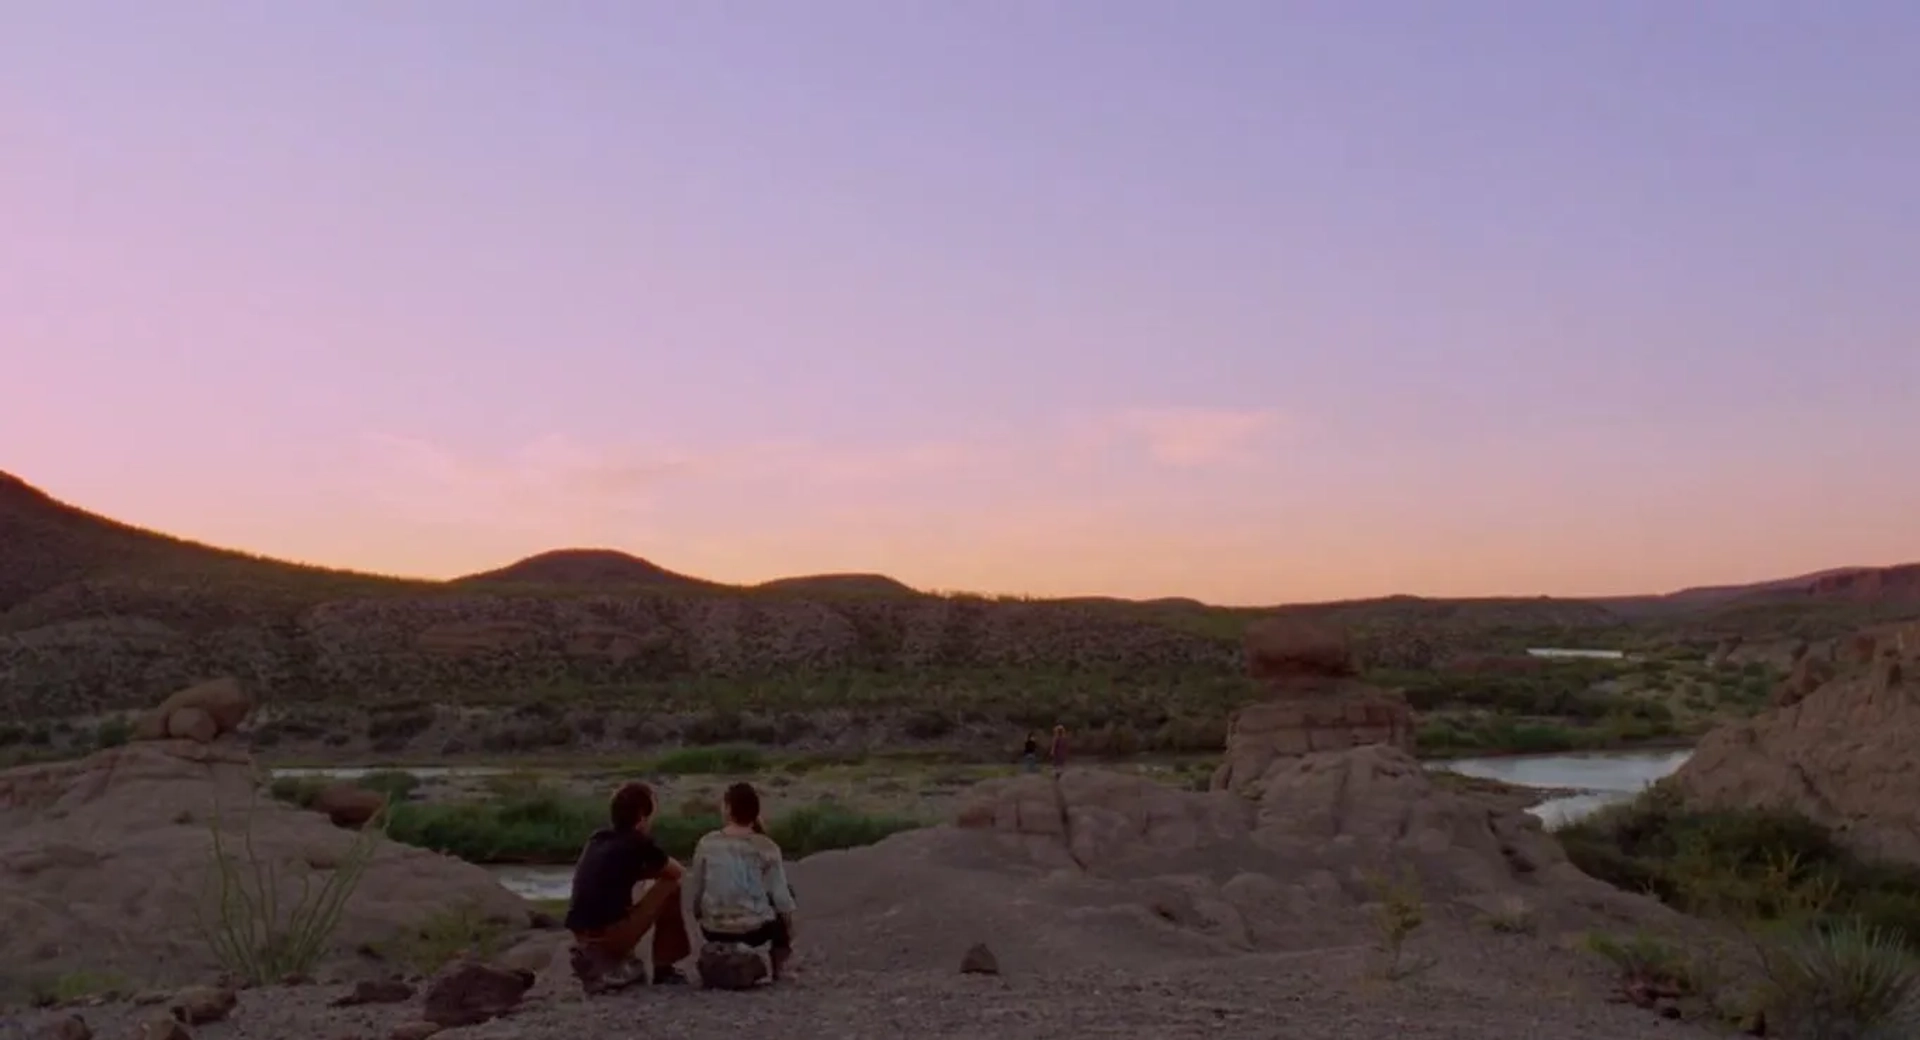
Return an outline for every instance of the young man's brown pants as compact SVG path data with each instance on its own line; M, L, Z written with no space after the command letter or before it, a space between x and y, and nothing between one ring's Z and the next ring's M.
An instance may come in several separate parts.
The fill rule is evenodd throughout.
M681 888L678 879L655 878L624 919L608 928L574 933L577 944L610 962L623 960L631 955L649 930L653 931L652 950L653 970L657 972L674 966L691 954L692 946L681 901Z

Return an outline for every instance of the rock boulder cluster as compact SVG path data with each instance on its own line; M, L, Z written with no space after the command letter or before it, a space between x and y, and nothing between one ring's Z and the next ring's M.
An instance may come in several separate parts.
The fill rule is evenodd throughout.
M346 902L331 954L335 965L358 963L352 950L390 940L397 931L441 910L459 907L521 927L531 909L482 868L448 857L337 828L324 816L274 802L260 790L264 777L242 745L222 738L243 722L249 701L237 684L225 680L184 689L147 716L135 741L79 759L0 770L0 894L0 988L79 971L162 984L203 979L218 971L207 930L244 924L223 921L214 837L220 834L226 860L241 885L272 877L281 920L355 855L355 841L372 842L361 878Z
M1673 781L1688 803L1709 807L1773 807L1797 811L1835 830L1857 853L1920 865L1920 748L1920 622L1875 628L1804 652L1772 708L1749 720L1722 727L1707 735Z

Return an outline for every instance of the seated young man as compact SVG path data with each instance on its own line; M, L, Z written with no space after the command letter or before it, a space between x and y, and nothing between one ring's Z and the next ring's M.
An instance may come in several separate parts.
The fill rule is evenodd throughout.
M794 898L785 873L782 852L760 825L760 800L752 785L742 782L727 788L722 800L724 827L701 838L694 855L690 884L695 915L706 941L768 947L773 979L779 980L792 953Z
M676 965L692 952L680 895L684 869L654 842L649 831L655 811L654 793L648 785L636 782L623 785L613 794L609 808L610 826L591 835L577 861L565 926L575 934L572 968L589 994L637 982L637 963L631 956L646 933L651 930L655 984L685 982ZM642 881L653 882L640 901L633 901L633 890Z

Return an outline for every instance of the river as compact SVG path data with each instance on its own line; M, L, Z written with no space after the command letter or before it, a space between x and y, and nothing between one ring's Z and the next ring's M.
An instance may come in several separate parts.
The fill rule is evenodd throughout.
M1656 781L1674 773L1691 756L1691 749L1671 749L1655 751L1625 751L1506 756L1442 761L1429 766L1477 778L1496 780L1522 787L1575 790L1581 793L1549 799L1530 809L1550 830L1571 823L1605 806L1630 799Z

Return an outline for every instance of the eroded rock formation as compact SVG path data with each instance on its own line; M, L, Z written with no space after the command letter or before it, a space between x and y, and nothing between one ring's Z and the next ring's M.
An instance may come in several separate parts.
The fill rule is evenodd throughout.
M1230 789L1261 780L1276 760L1373 745L1411 750L1413 735L1411 711L1401 695L1360 682L1348 643L1340 633L1298 621L1272 619L1249 626L1244 639L1248 669L1266 699L1238 710L1230 720L1225 760L1210 782L1213 789Z
M1804 654L1773 708L1751 719L1711 731L1673 781L1691 804L1713 807L1778 807L1798 811L1836 830L1851 847L1868 856L1920 864L1920 692L1920 622L1872 629Z

